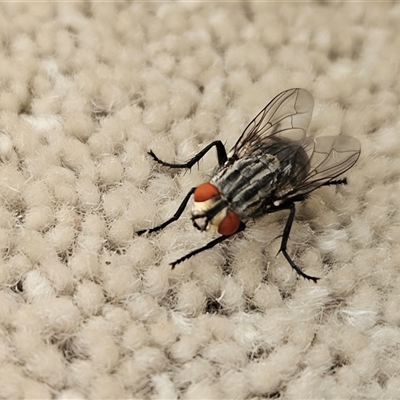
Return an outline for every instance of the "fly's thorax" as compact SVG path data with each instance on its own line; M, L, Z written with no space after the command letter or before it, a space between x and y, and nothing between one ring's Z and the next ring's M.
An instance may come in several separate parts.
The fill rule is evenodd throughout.
M241 219L245 220L262 214L266 203L273 198L273 194L277 187L278 179L281 173L281 164L276 156L269 154L257 154L237 160L230 165L224 167L215 174L210 182L217 187L219 191L228 202L231 208L238 214Z
M240 220L238 216L234 211L230 209L228 200L222 196L216 186L208 182L206 182L197 187L194 193L194 201L192 209L192 214L191 218L195 227L201 231L217 232L223 235L228 236L236 233L240 225Z

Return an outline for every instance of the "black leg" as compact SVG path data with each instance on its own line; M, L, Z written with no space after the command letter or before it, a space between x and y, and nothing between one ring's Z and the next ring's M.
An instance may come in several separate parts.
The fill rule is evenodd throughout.
M172 268L173 269L174 269L176 265L193 256L199 253L212 248L216 245L233 236L234 235L229 235L231 236L221 236L212 241L208 243L204 246L193 251L189 253L177 260L171 263L170 264ZM245 229L246 225L242 222L238 230L235 234L239 233Z
M218 140L213 142L208 145L203 149L195 156L191 159L186 162L181 164L177 163L168 163L161 160L156 156L152 150L149 151L149 153L155 161L164 166L172 168L187 168L189 169L201 159L211 148L215 146L217 151L218 163L220 167L227 161L227 156L225 148L221 141Z
M316 283L320 278L310 276L304 273L294 262L290 256L287 252L287 244L295 215L295 206L293 202L284 206L278 207L280 208L270 210L269 213L280 211L284 209L291 210L288 218L282 235L282 239L280 247L278 254L281 252L294 270L301 276L306 279L314 281Z
M347 178L341 178L343 179L334 180L327 182L320 186L340 185L341 184L347 185Z
M142 234L147 232L150 233L161 230L173 222L179 219L179 218L183 212L191 196L194 192L196 188L192 188L185 197L173 217L166 221L162 224L154 228L141 230L136 232L138 235L142 235Z

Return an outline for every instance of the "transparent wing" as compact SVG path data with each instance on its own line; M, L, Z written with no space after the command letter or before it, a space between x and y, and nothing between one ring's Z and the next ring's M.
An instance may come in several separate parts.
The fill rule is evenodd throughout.
M279 94L263 109L259 113L248 125L228 155L228 158L241 158L252 153L262 151L269 146L272 137L276 137L295 141L303 138L309 125L311 119L314 103L312 96L307 90L297 88L290 89Z
M341 175L353 166L359 158L361 146L360 142L356 139L349 136L340 135L338 136L329 136L313 138L306 138L302 141L297 146L293 143L288 145L291 150L286 152L285 156L286 160L280 159L283 163L287 162L286 176L281 181L282 183L276 193L276 198L291 198L300 195L304 195L329 182ZM309 158L307 162L303 162L305 158Z

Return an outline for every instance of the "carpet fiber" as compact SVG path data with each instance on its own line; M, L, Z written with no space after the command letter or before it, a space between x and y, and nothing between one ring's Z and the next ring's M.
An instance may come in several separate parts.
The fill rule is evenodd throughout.
M267 398L300 399L400 398L400 180L400 83L399 78L400 4L356 2L342 3L244 2L1 3L0 8L0 382L0 399L51 399L256 399ZM287 211L252 220L243 233L170 269L169 263L212 240L212 235L194 230L190 218L191 202L181 218L160 232L139 236L134 232L155 226L171 218L190 189L209 179L217 162L214 149L189 173L158 166L147 153L151 148L162 161L184 162L213 140L221 140L229 151L248 122L280 91L298 87L309 90L316 101L309 136L348 134L361 141L361 158L347 174L348 184L321 188L296 207L297 213L288 245L289 253L306 274L322 278L316 284L300 278L278 251Z

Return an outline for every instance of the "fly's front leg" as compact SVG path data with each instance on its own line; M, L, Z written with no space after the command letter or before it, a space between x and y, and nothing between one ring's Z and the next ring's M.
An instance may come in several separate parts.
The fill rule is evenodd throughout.
M149 151L149 155L158 163L164 166L172 168L185 168L189 169L203 158L206 153L213 147L215 147L217 151L218 163L220 167L224 165L227 160L227 155L225 147L221 141L217 140L209 144L196 155L185 163L169 163L161 160L156 156L152 150Z
M278 254L281 252L294 270L305 279L311 280L316 283L319 278L310 276L304 273L294 262L290 256L287 251L287 244L295 215L295 205L293 202L283 206L279 206L278 208L270 210L269 213L280 211L286 209L291 210L288 218L282 235L282 239L280 247Z
M147 232L150 233L158 231L163 229L167 226L173 222L178 220L186 207L187 204L191 196L194 192L196 188L192 188L185 197L173 217L166 221L162 224L156 227L149 229L140 230L136 232L138 235L142 235L142 234Z
M189 253L177 260L171 263L172 269L174 269L176 265L193 256L199 253L212 248L216 245L222 242L233 235L227 235L229 236L222 235L212 241L208 243L204 246L193 251ZM242 221L241 223L238 230L234 233L234 235L244 230L246 226Z

